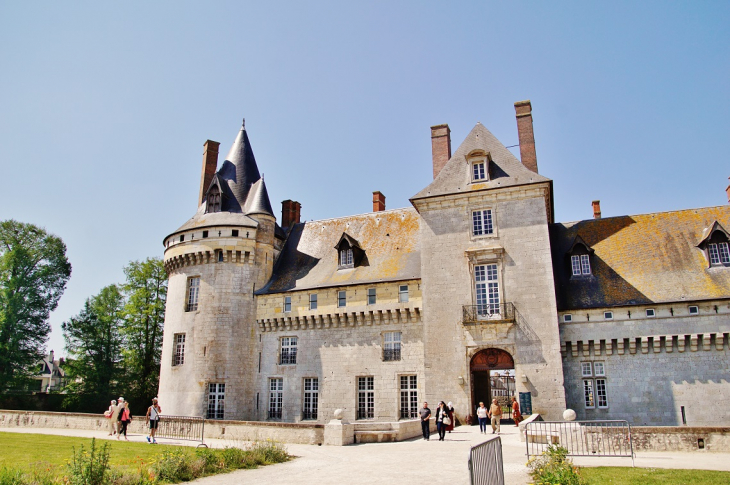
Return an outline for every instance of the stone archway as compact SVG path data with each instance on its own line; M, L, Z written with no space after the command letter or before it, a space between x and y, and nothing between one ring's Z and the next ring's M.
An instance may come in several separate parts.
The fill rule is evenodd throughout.
M507 401L510 396L510 392L514 392L514 360L508 352L497 348L489 348L478 351L470 360L471 384L471 408L472 422L476 422L475 411L481 401L488 407L493 397L498 398L504 397ZM505 371L505 376L499 378L496 371ZM507 378L508 371L512 371L512 379ZM510 379L512 384L512 390L510 391Z

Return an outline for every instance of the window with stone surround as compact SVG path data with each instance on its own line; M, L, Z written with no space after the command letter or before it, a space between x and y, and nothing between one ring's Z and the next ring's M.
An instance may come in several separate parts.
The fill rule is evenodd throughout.
M417 375L402 375L400 378L400 419L409 419L418 417Z
M401 303L405 303L409 301L409 289L408 285L399 285L399 302Z
M401 360L401 339L402 335L401 332L385 332L383 335L384 342L383 347L383 361L397 361Z
M584 400L585 408L594 408L595 406L594 394L593 383L593 379L584 379L583 384Z
M477 311L479 315L500 315L500 295L498 277L498 264L487 264L485 265L474 265L474 274L476 301Z
M376 296L376 288L369 288L367 291L367 297L368 299L367 304L370 305L376 304L377 299Z
M183 365L184 361L185 345L185 341L186 333L179 333L174 335L174 344L173 361L172 365L175 366Z
M269 398L268 419L282 419L283 397L283 378L269 378Z
M472 181L479 181L486 180L486 165L485 161L477 161L472 163Z
M309 294L309 309L312 310L317 310L318 298L316 293L311 293L313 294Z
M200 276L196 276L188 278L187 285L186 312L197 311L198 309L198 301L200 282Z
M283 311L286 312L291 312L291 296L287 296L285 297L284 298L284 307Z
M472 211L472 236L484 236L493 234L494 230L492 213L492 209L485 209L479 210Z
M208 396L208 400L207 419L224 419L224 409L225 387L225 383L209 383Z
M343 291L338 291L338 294L337 307L340 308L346 307L346 291L342 290Z
M297 345L298 341L297 337L282 337L280 341L280 365L291 365L297 363Z
M711 268L718 267L730 267L730 249L729 245L730 239L730 234L717 220L704 232L706 235L699 243L697 247L703 250Z
M374 377L358 377L358 391L357 414L357 419L374 419Z
M318 403L319 393L318 378L304 378L304 386L303 407L302 420L316 420L318 416Z
M589 361L585 362L581 362L581 372L583 379L584 404L586 409L601 408L608 408L607 391L607 381L605 369L605 363L600 361L592 362Z

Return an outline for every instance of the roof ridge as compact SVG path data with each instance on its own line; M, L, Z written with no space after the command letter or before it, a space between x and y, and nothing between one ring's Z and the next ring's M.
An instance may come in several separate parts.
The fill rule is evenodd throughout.
M333 221L348 218L357 217L372 216L389 212L408 211L417 212L415 208L411 207L402 207L404 208L390 209L374 212L369 212L351 215L314 220L308 221L304 221L303 224L322 222Z
M716 206L711 206L694 208L663 211L652 212L633 214L626 214L606 217L602 217L599 219L590 218L571 221L556 222L553 224L575 224L587 221L594 221L612 219L624 217L649 216L651 215L666 214L689 212L701 210L726 208L730 209L730 205L718 205Z

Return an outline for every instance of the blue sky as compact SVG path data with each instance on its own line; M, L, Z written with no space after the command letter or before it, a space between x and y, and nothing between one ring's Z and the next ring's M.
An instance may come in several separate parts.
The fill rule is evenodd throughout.
M402 207L431 180L430 125L449 123L454 150L477 122L481 122L507 146L518 143L513 102L529 98L532 102L539 172L554 180L556 221L591 218L591 201L600 198L604 217L727 204L730 134L730 2L188 2L0 2L0 177L4 203L0 205L0 220L12 218L42 226L64 239L74 270L67 290L51 319L54 329L49 346L62 353L61 322L80 311L84 300L108 284L123 281L122 267L131 260L163 255L162 239L195 213L204 140L220 141L223 161L243 118L277 215L284 199L300 200L304 220L320 219L369 212L374 189L386 194L388 208Z

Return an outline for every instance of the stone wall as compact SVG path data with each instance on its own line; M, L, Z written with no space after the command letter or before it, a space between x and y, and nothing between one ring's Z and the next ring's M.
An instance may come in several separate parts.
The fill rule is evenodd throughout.
M730 452L730 427L681 427L631 427L635 452L648 451L673 451L688 452L704 450L708 452L721 452L726 453Z

